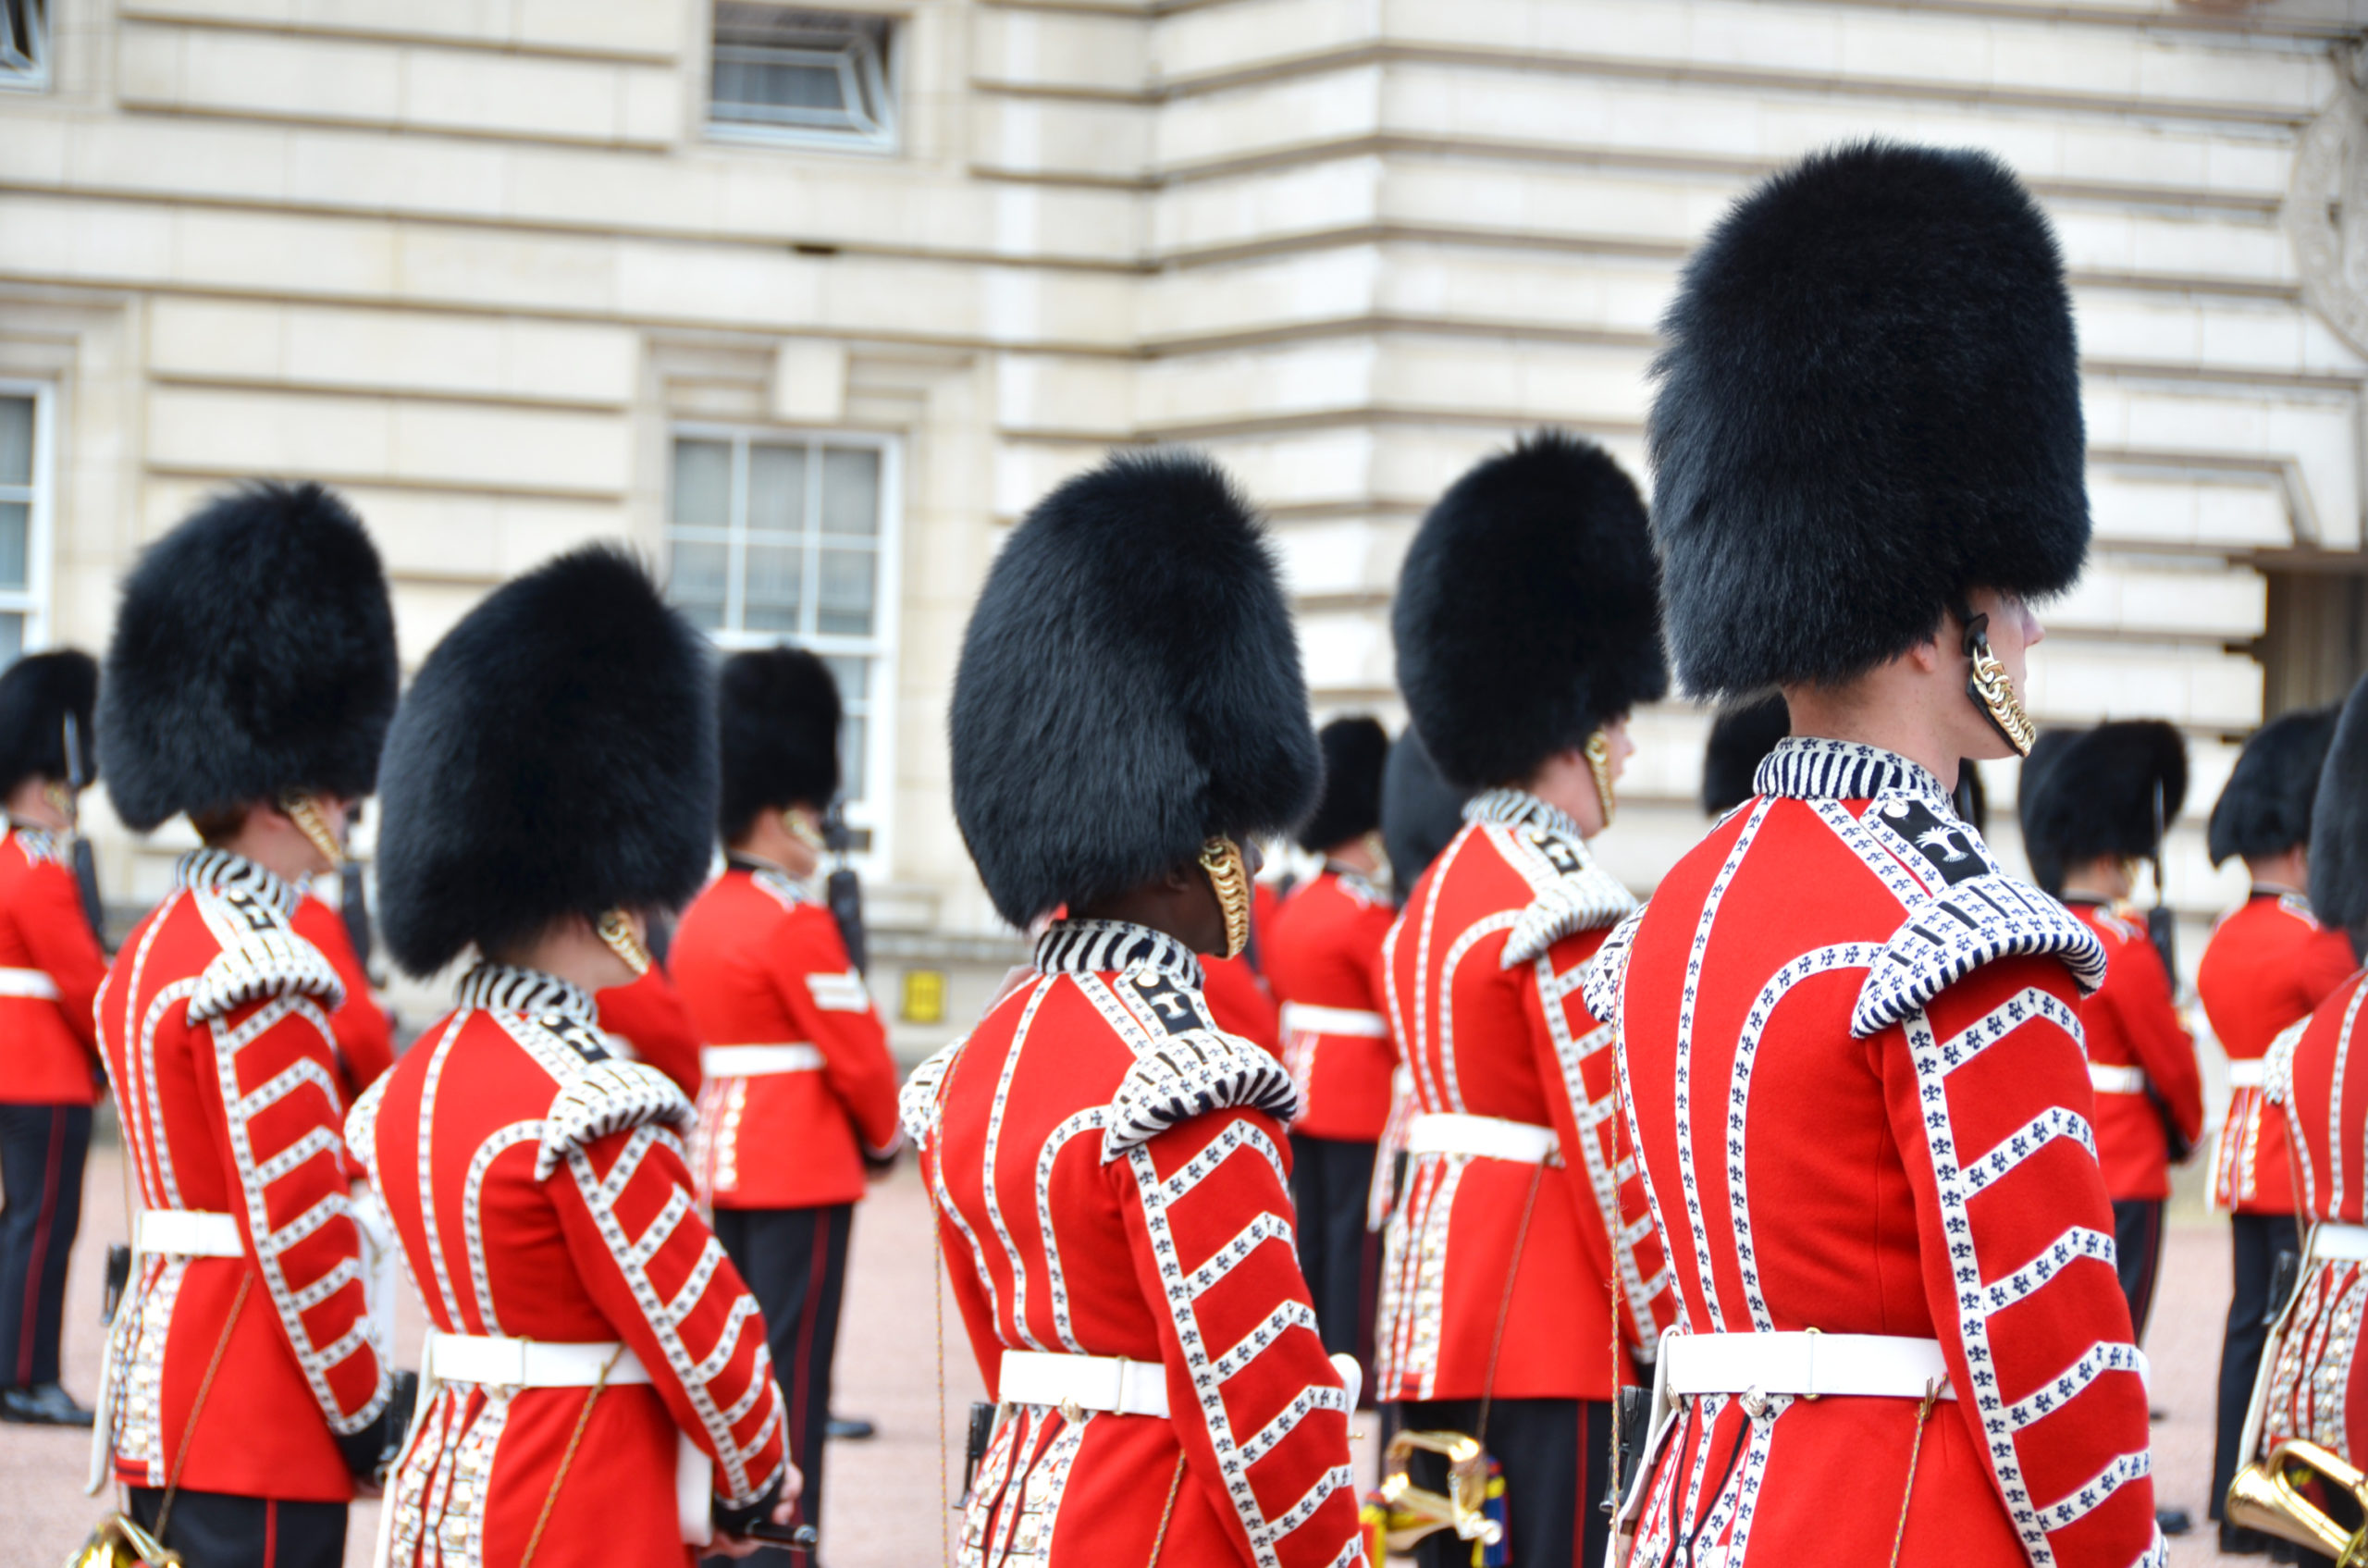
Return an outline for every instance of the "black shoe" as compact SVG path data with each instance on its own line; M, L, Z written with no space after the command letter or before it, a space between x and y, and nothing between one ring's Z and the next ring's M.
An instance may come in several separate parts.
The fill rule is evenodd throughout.
M2157 1525L2164 1537L2182 1537L2193 1530L2192 1519L2189 1511L2183 1508L2167 1507L2156 1509Z
M0 1421L28 1425L92 1427L94 1418L92 1411L78 1404L56 1382L0 1390Z
M2218 1527L2218 1550L2225 1555L2253 1555L2268 1553L2275 1538L2262 1532L2223 1521Z
M848 1417L832 1414L827 1419L826 1437L832 1440L852 1441L871 1439L877 1435L876 1424L869 1418Z

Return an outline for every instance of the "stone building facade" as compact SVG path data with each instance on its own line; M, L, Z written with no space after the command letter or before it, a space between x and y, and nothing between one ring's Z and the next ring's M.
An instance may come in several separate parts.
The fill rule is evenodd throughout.
M1605 440L1638 471L1655 323L1690 245L1750 179L1814 147L1869 135L1992 147L2019 168L2053 211L2070 258L2082 335L2099 548L2086 583L2052 612L2033 703L2043 721L2159 714L2187 728L2197 767L2167 878L2194 949L2241 882L2205 865L2200 826L2238 742L2266 712L2337 695L2362 668L2362 380L2368 366L2368 102L2356 71L2368 0L839 0L827 10L705 0L0 0L0 645L103 644L126 563L206 490L250 474L315 477L342 488L370 520L392 571L407 662L500 579L580 538L624 537L671 570L678 595L729 644L796 635L832 656L849 692L882 993L911 1051L956 1028L1018 947L979 892L947 809L944 712L965 611L1002 530L1053 483L1120 442L1195 442L1228 463L1276 520L1319 711L1395 710L1386 611L1399 556L1424 505L1464 465L1528 425L1558 421ZM1639 717L1642 755L1608 861L1641 887L1691 838L1702 716L1679 702ZM174 836L137 844L92 808L110 894L136 904L162 887Z

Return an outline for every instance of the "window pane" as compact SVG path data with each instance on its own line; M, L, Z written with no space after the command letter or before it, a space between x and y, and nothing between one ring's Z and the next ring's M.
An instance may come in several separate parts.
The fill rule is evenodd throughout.
M807 459L805 447L752 445L749 455L749 488L747 527L753 532L796 533L804 521Z
M843 777L842 795L845 799L855 802L868 797L867 759L868 720L860 715L849 714L844 719L841 738L841 750Z
M4 668L17 660L23 653L25 615L19 613L0 613L0 668Z
M29 504L24 502L0 502L0 588L22 589L28 586Z
M727 442L678 439L674 447L673 522L721 528L730 525L730 448Z
M869 549L828 549L820 551L820 579L817 608L817 629L823 634L868 636L872 632L875 564L875 553Z
M0 397L0 485L29 485L31 481L33 415L34 405L31 398Z
M723 544L677 538L672 541L670 597L697 626L711 632L724 629L729 552Z
M880 455L876 449L831 447L824 450L822 478L822 532L874 537L878 531Z
M794 632L799 629L800 586L804 551L796 545L760 544L751 541L746 547L741 628L752 632Z
M869 699L868 680L871 661L858 657L825 655L822 661L832 673L845 706L852 710L866 707Z

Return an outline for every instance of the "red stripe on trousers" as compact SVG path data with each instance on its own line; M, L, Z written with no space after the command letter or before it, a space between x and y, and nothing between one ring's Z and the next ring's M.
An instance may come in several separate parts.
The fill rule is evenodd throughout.
M827 1274L830 1246L831 1210L820 1210L807 1295L799 1327L792 1402L793 1428L802 1445L808 1428L807 1403L811 1391L808 1377L814 1329L823 1281ZM809 1463L809 1456L800 1453L793 1456L802 1463ZM818 1520L806 1520L810 1524L820 1525Z
M64 1109L53 1106L46 1176L39 1217L36 1223L31 1263L27 1282L19 1344L19 1362L15 1379L20 1386L30 1382L39 1326L40 1287L45 1272L46 1253L61 1173Z

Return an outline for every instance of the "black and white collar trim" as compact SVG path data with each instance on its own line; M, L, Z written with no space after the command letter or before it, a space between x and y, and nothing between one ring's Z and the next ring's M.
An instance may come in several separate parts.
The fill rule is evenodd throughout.
M69 859L74 833L72 829L53 829L8 820L6 833L21 841L29 855L36 858L44 858L63 862Z
M1185 944L1164 932L1130 922L1095 920L1074 920L1056 922L1038 939L1033 964L1041 973L1092 974L1119 972L1148 968L1191 990L1203 990L1205 982L1199 959Z
M727 853L727 868L746 873L768 890L786 900L801 903L816 902L815 895L807 883L796 877L782 866L766 858L736 852Z
M297 888L270 870L233 852L208 846L193 850L181 857L175 869L175 886L184 889L245 892L276 907L283 918L293 919L302 895Z
M1566 812L1528 792L1509 787L1481 791L1464 803L1461 813L1466 821L1487 822L1509 826L1534 826L1576 842L1583 842L1585 834Z
M1872 746L1819 737L1785 736L1759 764L1753 782L1758 794L1801 799L1869 799L1890 795L1911 794L1946 804L1948 794L1930 772L1910 759Z
M456 1000L459 1006L534 1015L558 1013L586 1026L598 1029L598 1010L593 996L571 982L549 973L520 967L486 962L470 970L459 982Z

